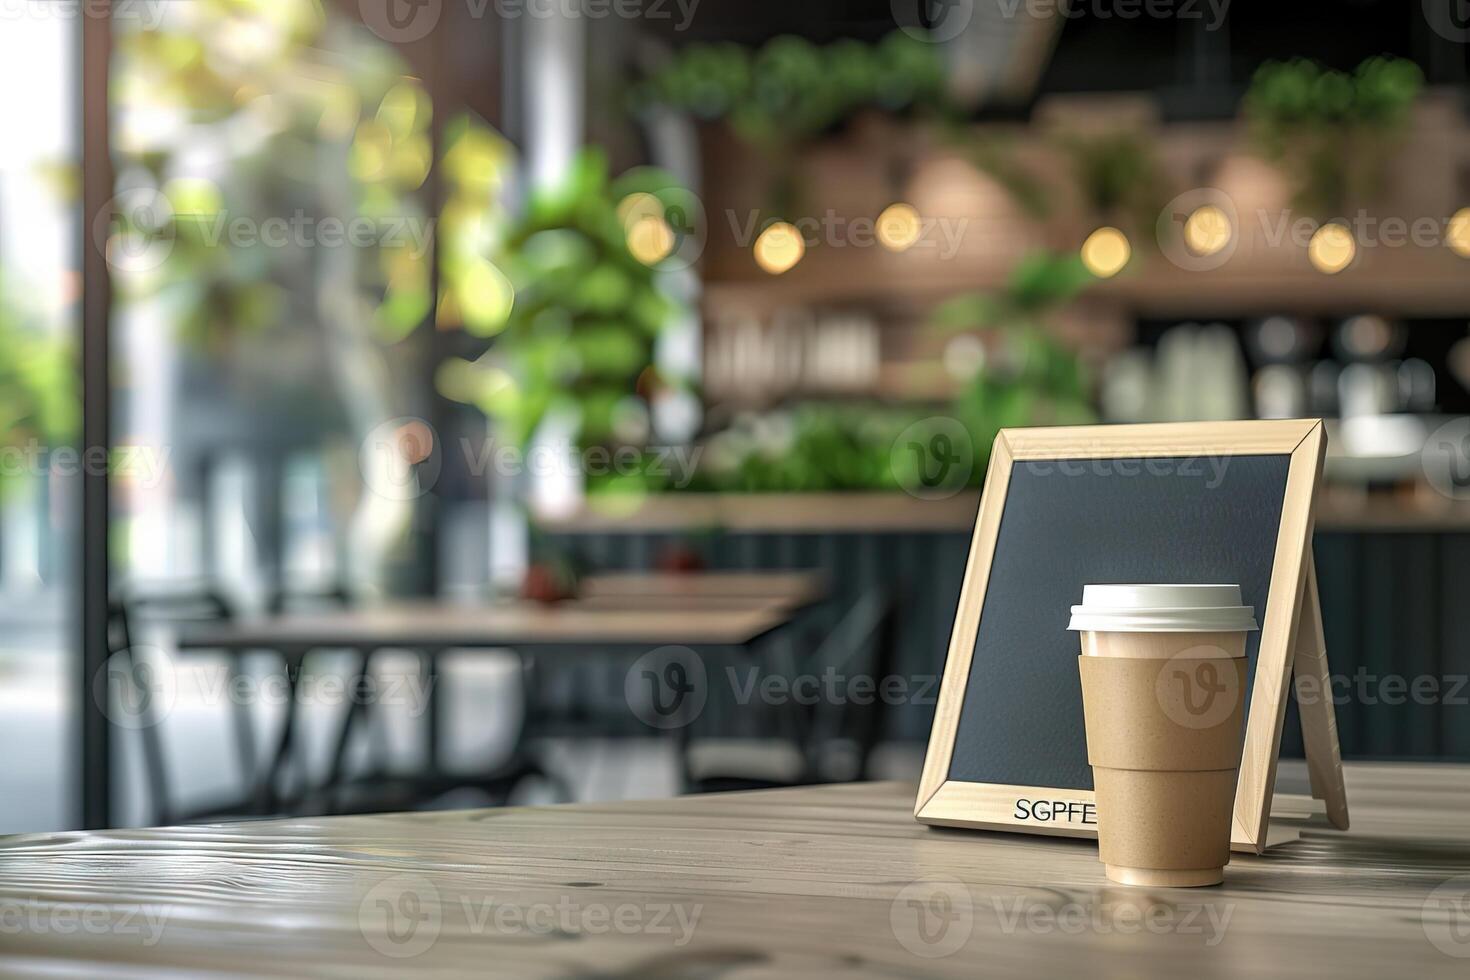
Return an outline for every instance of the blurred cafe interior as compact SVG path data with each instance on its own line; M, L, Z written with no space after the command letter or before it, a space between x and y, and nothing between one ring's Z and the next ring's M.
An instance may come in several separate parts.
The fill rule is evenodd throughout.
M1343 0L1150 4L718 0L218 0L113 2L110 13L18 0L0 28L0 734L0 832L661 795L917 775L992 442L1002 427L1324 416L1330 439L1314 547L1343 755L1349 759L1470 758L1469 708L1448 694L1470 663L1470 36L1455 1ZM1432 700L1376 683L1385 675L1443 683ZM1289 716L1284 754L1302 749Z

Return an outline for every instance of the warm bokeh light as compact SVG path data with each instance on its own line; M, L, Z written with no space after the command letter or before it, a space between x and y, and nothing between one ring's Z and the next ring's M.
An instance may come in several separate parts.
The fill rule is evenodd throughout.
M789 222L775 222L762 231L754 245L754 258L763 271L773 275L783 274L800 262L805 252L805 244L798 229Z
M515 293L512 283L493 263L478 257L466 263L458 281L458 295L465 324L475 335L488 336L497 333L503 328L515 302Z
M899 252L907 250L919 239L922 229L922 223L919 213L912 205L902 202L895 202L884 209L877 219L876 231L879 242L890 251Z
M1393 331L1386 319L1378 315L1365 314L1354 317L1344 324L1342 332L1342 344L1353 356L1364 359L1371 359L1383 355L1388 349L1393 340Z
M434 449L434 438L432 430L422 421L414 420L401 425L393 434L394 447L402 460L411 465L416 465L428 459Z
M1308 246L1308 256L1313 266L1324 274L1335 274L1350 266L1356 255L1356 244L1349 230L1341 224L1329 223L1320 227L1313 235Z
M676 241L673 231L661 216L644 215L633 222L627 230L626 240L629 251L638 261L648 266L653 266L663 260L673 251Z
M664 208L659 199L652 194L644 192L636 192L627 195L620 200L616 207L618 218L625 230L629 230L640 220L646 217L656 217L662 219L664 215Z
M1083 243L1080 253L1081 260L1090 273L1099 278L1111 278L1126 266L1131 256L1131 246L1125 234L1117 228L1105 226L1094 230Z
M1230 220L1222 209L1212 204L1206 204L1193 211L1186 220L1183 230L1185 245L1194 255L1203 257L1218 253L1229 243L1232 232Z
M1470 257L1470 207L1460 208L1451 218L1446 229L1446 243L1451 250L1463 257Z

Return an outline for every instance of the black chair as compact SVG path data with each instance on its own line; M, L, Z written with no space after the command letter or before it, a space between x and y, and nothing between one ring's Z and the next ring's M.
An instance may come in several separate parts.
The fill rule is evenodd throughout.
M694 792L715 792L813 784L869 778L872 752L882 737L888 706L881 694L881 684L890 675L894 653L895 604L883 589L874 589L860 596L810 656L777 666L792 680L799 676L821 677L829 671L842 678L868 677L880 688L870 697L853 698L850 690L837 700L818 696L812 705L803 705L793 696L753 720L761 727L776 734L757 738L690 735L684 750L685 784Z
M126 726L137 731L151 806L151 822L159 824L178 823L244 813L251 809L244 800L237 799L188 812L175 806L163 740L165 706L155 703L164 672L173 669L151 648L138 645L134 628L143 622L172 624L231 620L233 609L224 597L208 587L172 587L148 590L132 587L121 590L109 601L107 685L94 692L98 698L111 698L113 681L121 684L122 709ZM255 769L255 737L249 704L235 703L232 714L237 755L241 771L249 780ZM242 655L232 652L227 655L228 684L233 685L242 673Z
M396 776L380 769L363 776L348 778L345 773L345 755L353 724L371 724L367 704L353 701L334 749L331 774L310 809L316 813L350 813L413 809L433 805L437 799L455 791L473 790L485 797L487 806L506 806L514 790L528 780L539 780L551 787L562 801L572 801L571 791L561 776L543 765L526 747L534 731L533 716L536 710L537 671L535 658L527 653L520 656L523 710L518 730L511 739L512 751L504 761L479 772L449 773L438 766L437 754L431 747L429 760L423 771L407 776ZM437 665L442 651L424 651L420 658L428 681L430 726L437 725L437 700L441 695L444 678ZM371 654L363 662L363 672L371 670Z
M168 665L156 659L156 651L138 646L134 629L143 623L164 627L230 620L235 616L230 602L208 585L170 583L145 586L135 584L121 589L109 604L109 676L123 682L122 696L135 702L128 726L137 730L152 807L152 821L159 823L184 823L218 819L229 816L261 816L280 812L288 796L279 787L291 761L296 729L296 696L302 663L283 662L289 702L276 744L264 767L258 758L253 709L249 702L231 698L231 712L237 761L246 786L240 796L204 807L180 808L173 799L164 743L164 720L148 693ZM276 590L267 598L267 608L275 614L296 609L346 605L350 597L342 586L318 590ZM243 651L225 650L228 692L246 676ZM354 676L368 669L366 657L360 656ZM342 741L351 719L344 716ZM306 774L298 773L304 795Z

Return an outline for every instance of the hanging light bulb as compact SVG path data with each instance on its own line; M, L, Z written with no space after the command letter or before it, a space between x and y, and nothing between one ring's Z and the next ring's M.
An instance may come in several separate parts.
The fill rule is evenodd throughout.
M1451 250L1463 257L1470 257L1470 207L1460 208L1451 218L1446 229L1446 243Z
M1309 242L1308 249L1309 260L1318 271L1330 275L1340 272L1351 264L1356 255L1356 244L1349 229L1340 223L1332 222L1323 225L1316 230Z
M1196 256L1202 257L1217 254L1229 243L1233 231L1229 218L1221 208L1212 204L1205 204L1191 212L1184 224L1183 233L1185 245Z
M894 202L881 212L876 223L876 231L879 243L892 252L903 252L917 242L922 232L922 220L916 208L906 202Z
M765 228L757 238L753 248L755 260L762 270L773 275L780 275L793 267L804 257L805 245L798 228L787 222L778 221Z
M1126 266L1131 257L1131 246L1125 234L1119 229L1109 226L1103 226L1092 232L1083 243L1080 252L1081 260L1089 272L1096 277L1104 279L1113 277Z
M662 217L646 215L637 219L627 231L626 236L627 245L630 252L639 262L647 266L654 266L663 260L673 251L675 244L675 236L668 224Z

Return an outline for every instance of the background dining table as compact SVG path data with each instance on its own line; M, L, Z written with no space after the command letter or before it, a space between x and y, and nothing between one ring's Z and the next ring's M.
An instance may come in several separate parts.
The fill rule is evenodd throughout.
M1352 978L1465 977L1470 949L1470 765L1356 764L1345 767L1354 816L1352 831L1312 830L1259 856L1234 856L1221 888L1138 890L1106 881L1092 841L929 828L912 820L913 786L903 783L859 783L637 802L286 820L153 829L16 836L0 842L0 974L91 977L228 976L615 978L921 977ZM1301 780L1299 767L1283 764L1284 778Z
M264 650L279 655L291 695L271 752L261 760L241 758L241 770L251 774L251 801L226 810L273 813L288 799L279 788L292 764L298 727L296 690L305 657L323 651L352 651L358 659L344 680L349 689L371 675L374 655L389 649L419 653L428 697L423 721L426 757L414 792L431 797L462 781L444 776L440 763L441 730L440 657L449 650L514 652L522 661L520 722L509 753L512 760L483 775L482 783L511 785L526 775L546 776L543 766L528 759L523 746L535 722L536 662L549 657L591 658L610 655L676 650L715 662L757 658L756 647L778 632L798 626L804 614L828 597L824 574L805 570L717 572L697 571L591 574L580 581L576 595L553 603L506 596L475 601L401 600L376 606L323 608L176 624L170 641L182 655L224 652L233 657ZM367 705L353 699L338 726L324 783L295 791L328 801L347 780L345 766L351 732L366 718ZM161 751L144 748L150 767L166 767ZM110 765L110 755L86 761L88 765ZM378 781L376 774L358 782Z

